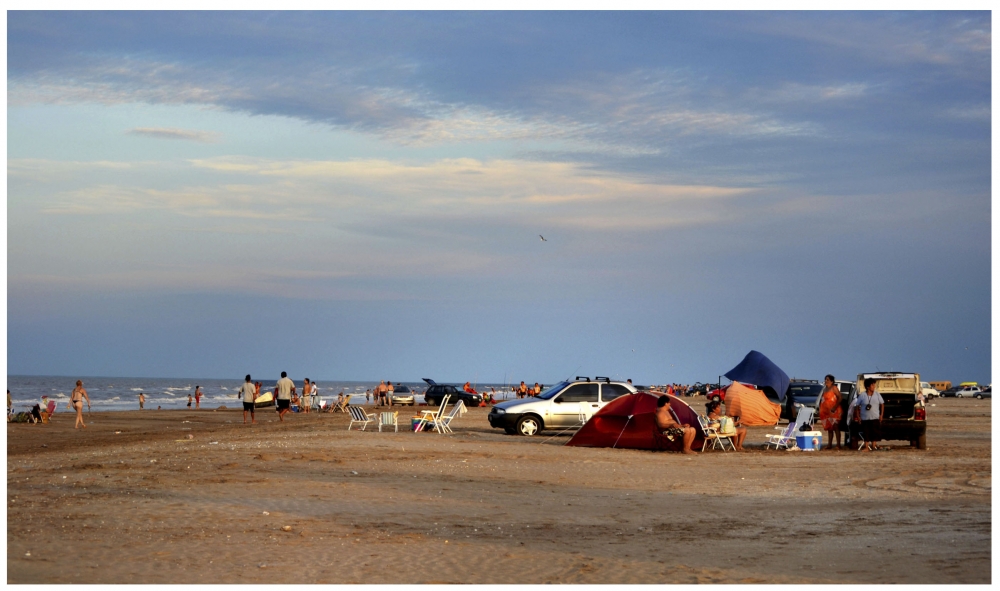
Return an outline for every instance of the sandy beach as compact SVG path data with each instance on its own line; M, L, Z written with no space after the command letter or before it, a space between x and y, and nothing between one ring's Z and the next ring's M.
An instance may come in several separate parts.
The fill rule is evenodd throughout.
M346 431L348 416L341 414L296 414L279 424L272 408L258 412L259 425L245 427L239 410L94 412L85 430L73 430L73 415L61 408L50 425L7 424L8 583L991 583L991 401L937 399L928 409L928 449L922 452L893 441L882 452L786 452L760 449L769 428L751 428L745 453L709 452L692 456L642 451L564 447L569 436L519 438L488 427L485 408L472 409L453 423L454 434ZM701 411L704 398L692 398L691 404Z

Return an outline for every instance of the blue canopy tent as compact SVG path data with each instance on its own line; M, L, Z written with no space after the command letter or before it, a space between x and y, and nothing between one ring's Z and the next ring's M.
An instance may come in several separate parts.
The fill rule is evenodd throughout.
M752 350L745 357L742 362L724 375L730 380L755 385L762 389L768 397L775 398L780 401L784 401L790 380L786 373L782 370L763 354Z

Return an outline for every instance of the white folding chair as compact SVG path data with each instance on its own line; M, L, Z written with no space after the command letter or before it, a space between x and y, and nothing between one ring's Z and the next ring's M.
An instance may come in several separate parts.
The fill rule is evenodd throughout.
M379 413L378 429L380 433L383 426L393 426L398 433L398 410L393 412L383 412Z
M439 433L453 433L450 424L453 419L460 414L464 414L467 410L465 406L464 401L460 400L453 408L449 414L435 420L435 427Z
M362 407L351 406L346 408L351 416L351 420L348 426L348 430L352 429L353 424L357 422L362 424L361 430L364 431L368 424L375 421L375 419L368 415Z
M717 428L713 426L710 420L706 416L698 415L698 420L704 435L702 451L704 453L709 441L712 441L712 450L719 446L726 452L726 442L735 452L735 447L730 434L724 434L719 432Z
M432 423L436 426L437 422L443 414L451 395L449 394L443 397L440 407L436 410L421 410L422 415L417 427L416 431L421 431L425 430L428 423Z

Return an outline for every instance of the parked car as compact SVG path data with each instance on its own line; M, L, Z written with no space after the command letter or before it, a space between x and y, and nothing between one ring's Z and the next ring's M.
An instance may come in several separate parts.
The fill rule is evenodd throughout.
M983 390L978 386L967 385L962 387L956 392L955 396L960 398L973 397L982 399Z
M909 441L911 445L920 449L926 449L926 408L919 401L920 381L919 374L896 372L858 374L852 399L865 391L863 381L869 377L877 380L876 389L884 399L883 419L879 429L883 440L900 440ZM851 441L858 441L860 425L852 422L850 426Z
M798 405L813 407L818 407L818 402L824 388L823 384L816 380L809 380L793 378L790 382L780 416L790 421L795 420L797 413Z
M533 437L548 428L571 427L579 423L580 403L590 403L592 412L596 412L611 400L637 391L635 387L625 382L612 382L609 378L599 376L592 380L588 377L577 376L574 380L562 381L534 397L500 402L494 406L487 417L491 427L504 429L506 433Z
M939 392L940 397L956 397L958 392L963 388L960 386L953 386Z
M925 399L929 399L940 396L940 392L934 388L927 382L921 382L921 390Z
M976 397L976 398L980 399L987 398L991 398L991 386L988 386L982 390Z
M415 406L415 398L414 393L411 389L404 385L396 385L392 397L392 405L406 405Z
M449 405L457 402L462 399L467 407L478 407L483 399L482 395L467 393L459 387L452 385L438 384L433 380L424 378L424 381L428 383L429 387L424 394L425 401L430 405L435 406L440 405L445 395L449 395Z

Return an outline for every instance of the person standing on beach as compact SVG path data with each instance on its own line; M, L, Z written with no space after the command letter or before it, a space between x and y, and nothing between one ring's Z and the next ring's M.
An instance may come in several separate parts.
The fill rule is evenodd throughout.
M200 409L200 401L202 397L203 394L202 394L200 386L196 386L195 394L194 395L196 407L196 409Z
M394 392L394 388L390 380L386 388L386 400L389 407L392 407L392 399Z
M517 391L517 398L520 399L526 397L527 393L527 387L524 381L521 381Z
M367 389L365 394L366 398L366 405L371 399L371 390L369 389Z
M832 451L834 439L836 439L837 449L842 449L841 444L839 424L841 419L841 393L839 389L835 384L833 375L829 374L825 376L825 388L820 400L819 411L819 418L823 428L827 433L827 449Z
M384 380L381 380L379 385L376 390L376 406L382 406L384 403L387 390L387 387Z
M138 396L139 405L141 411L144 407L145 397L143 393L140 392Z
M83 384L81 380L77 380L76 386L71 395L71 403L77 414L75 426L75 429L81 426L86 428L83 419L82 411L83 405L83 399L87 399L88 412L91 406L88 393L83 387Z
M304 379L303 393L301 399L301 410L305 413L309 413L311 404L311 395L313 386L309 378Z
M187 406L189 408L191 408L192 404L192 397L190 394L188 395Z
M246 424L247 412L250 411L251 421L252 424L256 424L255 417L255 401L257 397L258 387L251 381L251 377L248 373L245 378L245 382L240 388L238 396L241 396L243 400L243 423Z
M287 376L287 372L281 371L281 378L277 383L275 389L275 397L279 420L283 423L283 416L290 411L291 398L295 391L294 383Z
M855 397L848 409L849 416L855 407L860 407L860 417L865 449L861 451L871 451L879 449L877 444L880 437L880 427L884 412L884 401L875 387L878 381L874 378L866 378L863 383L865 392Z

